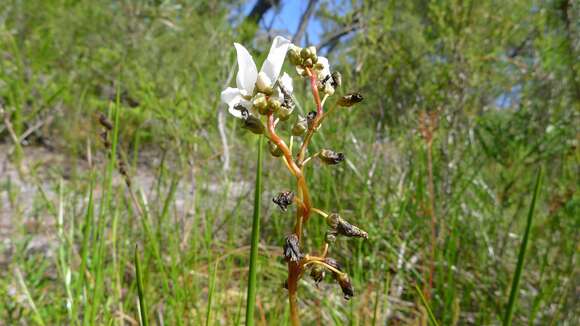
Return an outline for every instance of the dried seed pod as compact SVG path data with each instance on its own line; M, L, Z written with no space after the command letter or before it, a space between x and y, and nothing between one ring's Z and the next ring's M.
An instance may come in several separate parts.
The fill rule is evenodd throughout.
M298 237L294 234L292 234L288 236L287 235L284 247L284 257L287 263L288 262L296 262L300 260L303 256L301 252L300 253L299 242Z
M343 292L344 299L348 300L352 297L354 296L354 290L350 279L348 275L345 273L337 274L339 273L333 273L333 275L335 279L339 284Z
M272 200L273 202L279 206L282 211L286 211L288 206L292 204L293 202L294 197L294 193L289 191L285 192L281 192L276 195Z
M342 267L335 259L328 257L324 259L324 262L328 265L340 271L342 271Z
M105 114L101 113L99 113L99 122L105 129L110 131L111 130L113 129L113 125L112 123Z
M343 161L344 161L345 157L343 153L337 152L330 150L326 149L322 149L319 155L319 158L326 164L330 165L334 165L338 164Z
M243 118L243 123L242 128L246 129L250 131L255 134L263 134L265 130L265 128L261 120L251 115L247 115L247 116L244 120Z
M351 93L341 97L337 102L338 105L341 106L345 107L349 107L362 101L363 97L360 93L356 92L355 93Z
M294 125L292 129L292 135L295 136L301 136L305 133L308 128L308 126L307 119L303 118L304 117L299 117L297 121Z
M315 284L317 287L319 283L322 282L325 276L325 268L322 266L318 265L314 265L311 269L310 275L315 282Z
M368 233L354 225L351 224L335 213L331 213L326 219L329 229L328 234L334 235L334 236L338 235L342 235L348 237L358 237L366 239L368 238Z
M338 234L348 237L358 237L366 239L368 239L368 233L354 225L351 224L345 220L339 217L339 221L337 229L336 229Z
M282 151L277 145L270 141L268 141L268 148L271 155L275 157L279 157L283 155L283 153Z

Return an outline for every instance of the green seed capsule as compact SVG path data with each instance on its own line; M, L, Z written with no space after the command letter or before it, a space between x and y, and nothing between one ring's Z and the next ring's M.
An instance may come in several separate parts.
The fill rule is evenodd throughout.
M270 141L268 141L268 146L270 154L275 157L278 157L282 156L283 153L281 149L275 144Z
M243 128L248 130L255 134L263 134L265 130L265 128L261 120L253 116L249 115L246 119L243 120L243 124L242 126Z
M268 105L269 111L273 112L275 113L279 111L281 107L281 102L276 98L270 97L268 100Z
M308 124L306 119L302 117L299 117L297 122L294 125L292 129L292 135L295 136L301 136L305 133L308 128Z

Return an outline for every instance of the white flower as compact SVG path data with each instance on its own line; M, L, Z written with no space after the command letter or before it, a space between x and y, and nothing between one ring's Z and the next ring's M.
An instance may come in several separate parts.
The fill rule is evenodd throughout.
M327 58L319 56L317 62L318 64L322 64L323 68L318 74L318 78L319 80L323 80L328 76L331 74L330 69L329 63Z
M234 43L237 52L238 72L236 80L236 88L228 87L221 94L221 101L227 104L229 112L237 118L242 118L242 113L234 108L237 104L242 104L245 108L250 109L252 105L251 100L256 86L262 90L272 87L278 78L286 56L286 53L290 45L290 41L278 35L274 39L267 57L258 73L255 62L245 47L238 43ZM280 83L290 92L292 92L292 86L291 79L285 72L280 79ZM279 93L277 97L282 98Z

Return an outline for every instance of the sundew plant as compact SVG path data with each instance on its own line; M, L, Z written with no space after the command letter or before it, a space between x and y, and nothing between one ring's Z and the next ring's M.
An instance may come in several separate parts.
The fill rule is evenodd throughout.
M338 165L345 160L344 154L331 149L323 149L315 153L309 152L309 144L328 116L361 102L363 98L359 93L350 93L331 100L341 85L341 73L331 71L327 58L318 55L315 47L299 48L283 37L277 36L273 41L268 55L259 72L251 56L244 46L234 43L237 54L238 71L236 79L236 88L229 87L222 92L221 99L228 107L229 112L235 117L242 120L243 127L258 136L267 138L269 151L272 156L280 159L289 172L296 180L296 189L292 191L283 189L271 200L285 213L290 205L296 205L296 215L294 227L288 233L284 242L283 255L288 267L288 273L284 285L288 291L291 325L300 325L298 298L298 281L308 274L316 284L323 281L327 272L338 283L346 300L350 299L355 293L350 278L339 262L331 257L331 247L339 237L356 237L366 239L368 234L342 217L339 212L333 212L316 206L311 199L305 169L311 167L316 160L326 166ZM292 78L286 72L280 74L286 57L295 70L295 75L309 81L314 110L307 113L305 117L295 114L295 98L293 94ZM325 219L327 223L324 245L318 252L303 246L304 229L309 219L318 216ZM252 299L249 294L248 305L252 305ZM325 104L329 104L330 108L325 111Z

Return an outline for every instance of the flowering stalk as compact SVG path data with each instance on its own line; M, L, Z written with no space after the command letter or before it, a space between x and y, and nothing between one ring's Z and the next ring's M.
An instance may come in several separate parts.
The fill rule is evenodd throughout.
M276 37L260 73L258 73L252 58L243 46L235 44L238 56L239 73L236 80L238 88L228 88L222 92L222 101L228 105L230 113L242 120L243 127L256 134L264 135L268 138L270 152L273 156L282 158L284 165L296 179L296 193L289 191L280 192L272 200L284 213L292 203L297 203L295 224L291 234L286 237L284 248L284 257L288 265L288 275L285 286L288 290L291 320L292 325L300 325L298 298L298 281L309 271L316 284L321 283L327 271L340 286L346 300L354 295L352 284L348 275L337 261L327 256L331 246L338 236L367 238L369 234L348 222L336 213L327 213L321 209L313 206L304 170L306 163L316 158L324 165L339 165L344 159L344 154L328 149L324 149L306 158L309 144L326 116L338 107L348 107L361 101L363 97L357 93L345 95L337 100L335 106L325 114L323 108L325 102L341 84L341 77L337 72L331 73L327 58L316 56L316 49L312 47L300 49L281 37ZM299 117L291 129L289 148L276 130L278 126L289 120L294 107L291 78L285 73L278 79L287 52L290 62L295 66L298 74L309 79L316 110L309 113L306 118ZM303 229L313 211L324 218L328 225L326 237L321 256L302 253ZM302 143L296 155L293 154L292 147L295 137L302 137ZM325 94L321 101L321 93Z

